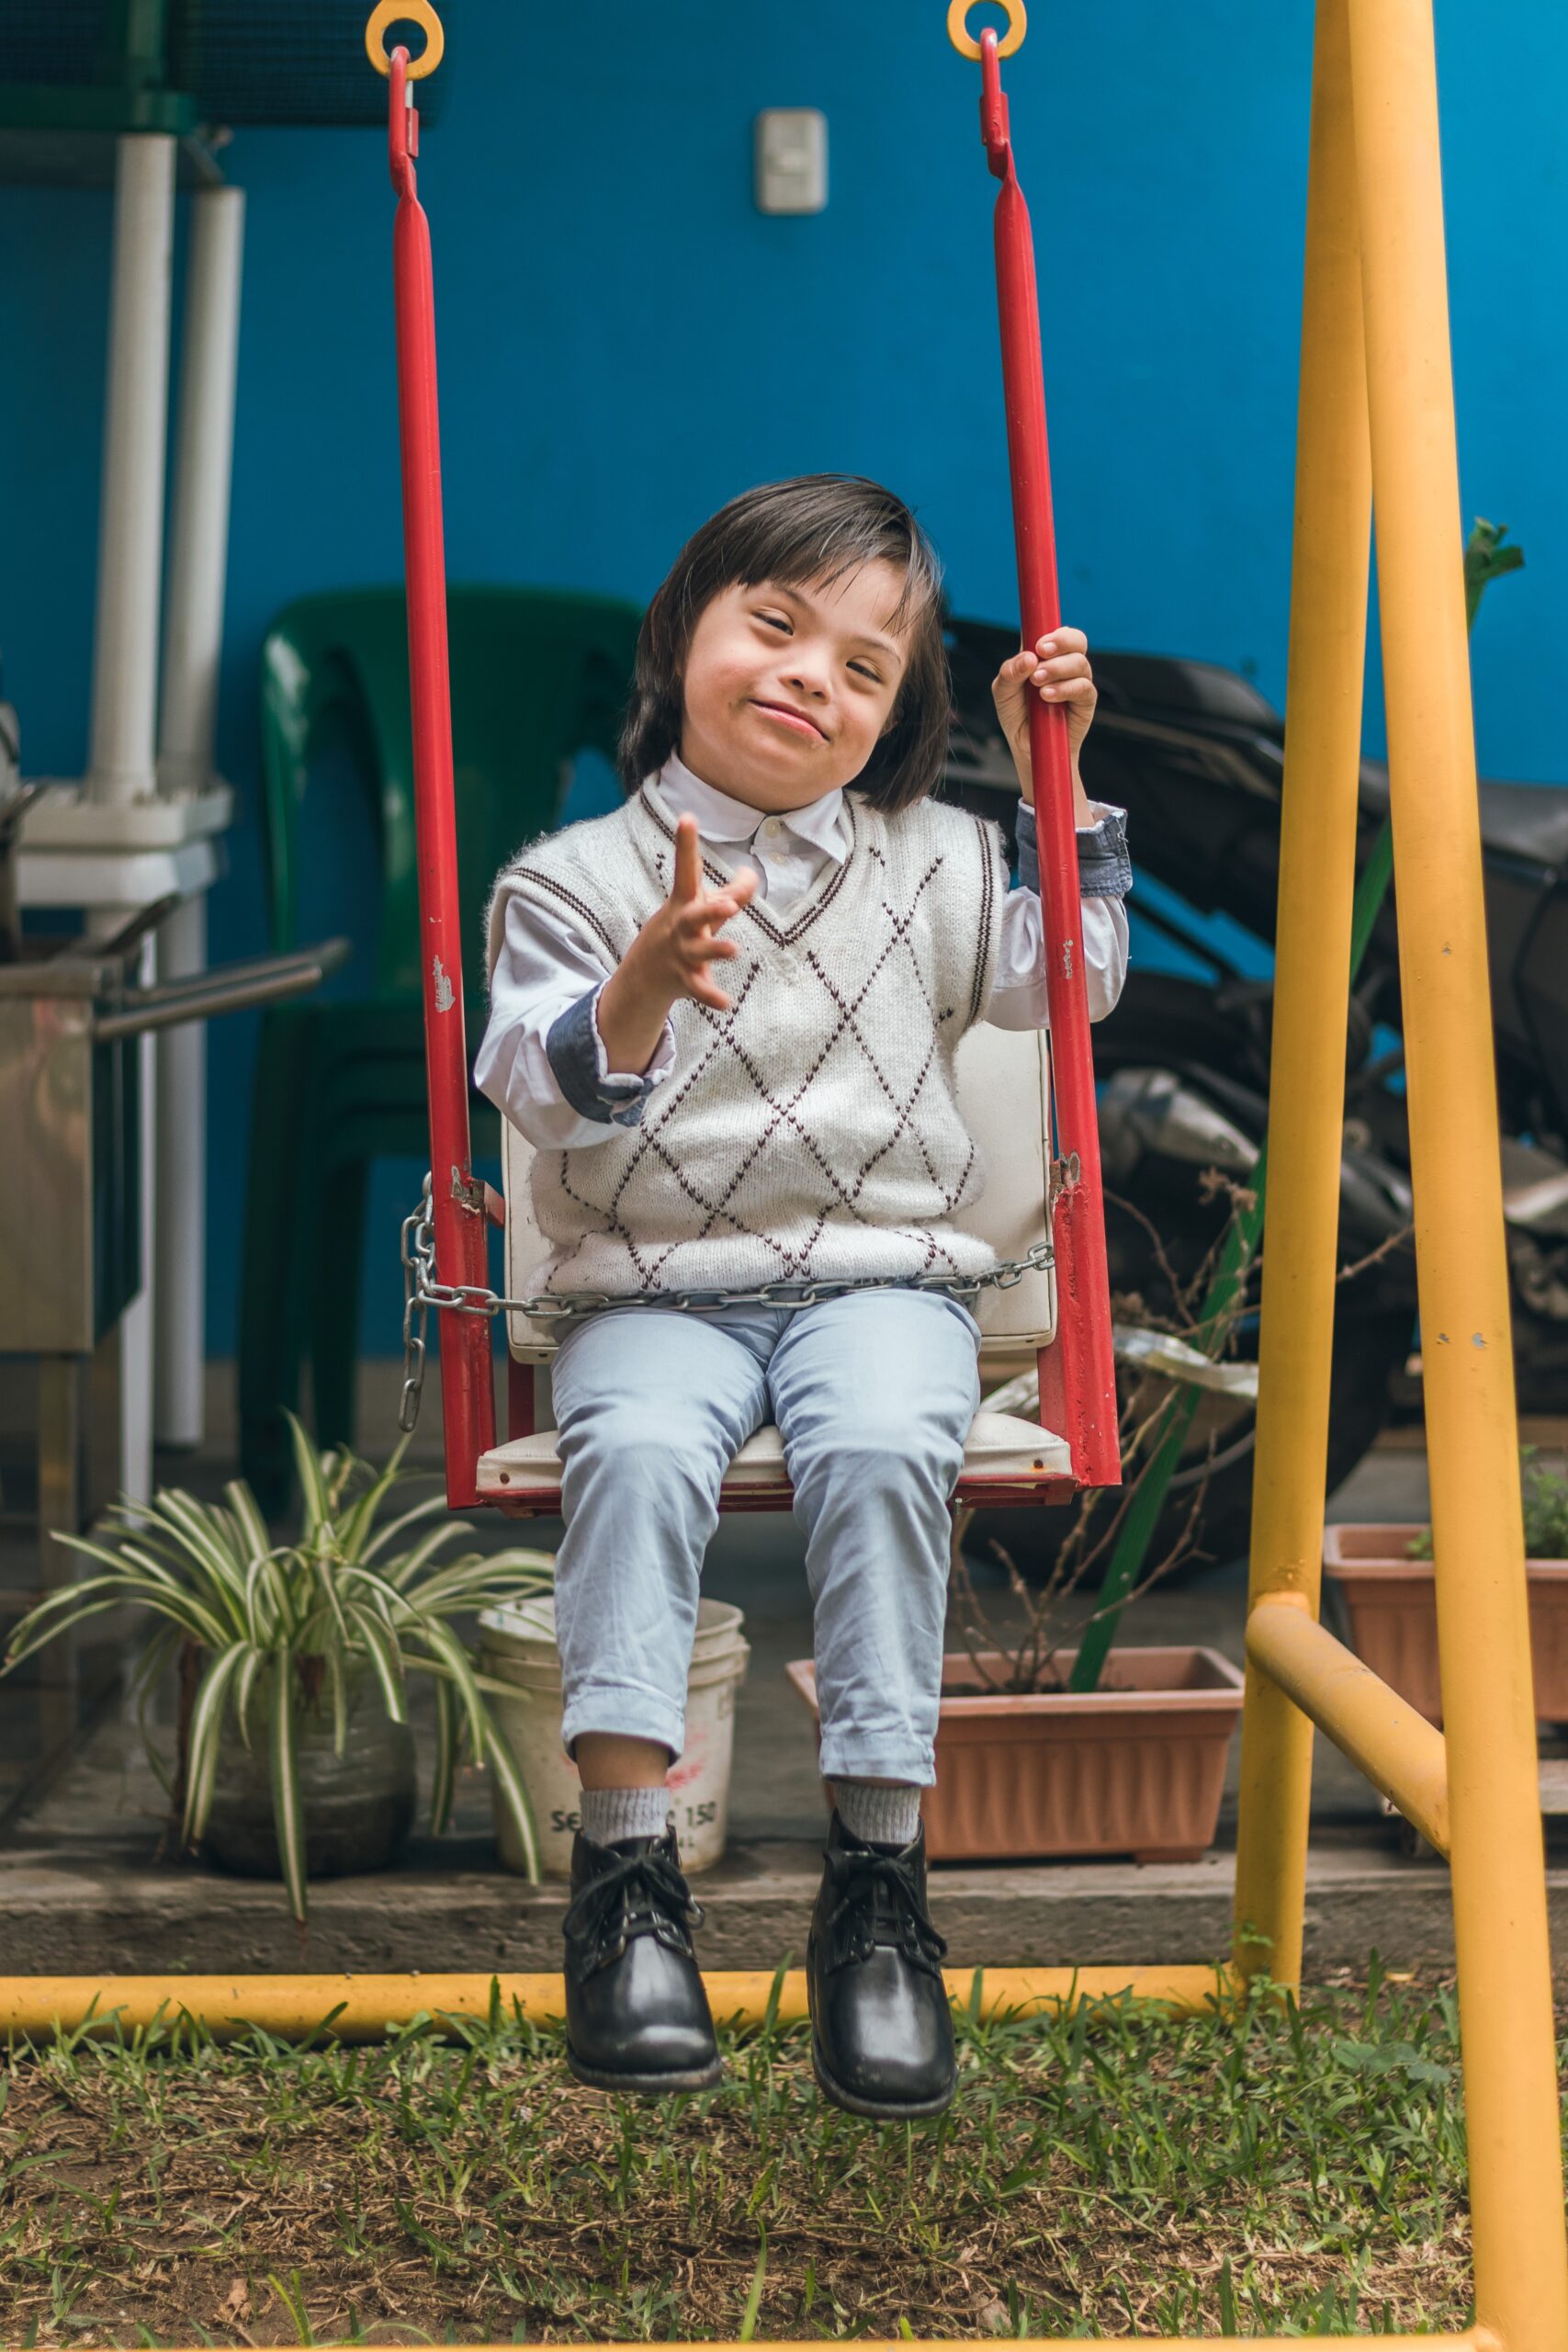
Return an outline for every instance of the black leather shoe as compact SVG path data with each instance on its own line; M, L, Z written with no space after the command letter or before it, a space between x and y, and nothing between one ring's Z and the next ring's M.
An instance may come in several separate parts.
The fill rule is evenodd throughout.
M672 1826L660 1838L634 1838L600 1846L579 1829L572 1845L571 1899L563 1918L567 2063L578 2079L599 2088L656 2094L714 2087L724 2076L709 2006L689 1935L704 1917L680 1869L677 1838Z
M948 1997L940 1964L947 1948L926 1909L926 1860L923 1822L912 1844L895 1853L852 1838L834 1809L824 1852L824 1871L807 1940L807 1979L814 2072L823 2092L839 2106L855 2114L896 2120L933 2116L951 2104L956 2087L957 2065Z

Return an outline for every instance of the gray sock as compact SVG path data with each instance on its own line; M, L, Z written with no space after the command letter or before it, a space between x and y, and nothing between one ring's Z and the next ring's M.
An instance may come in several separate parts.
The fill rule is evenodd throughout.
M667 1786L646 1788L582 1790L581 1822L585 1836L601 1846L633 1838L662 1837L671 1809Z
M881 1785L852 1779L834 1782L837 1806L845 1829L861 1841L905 1848L915 1840L919 1827L920 1790L918 1786Z

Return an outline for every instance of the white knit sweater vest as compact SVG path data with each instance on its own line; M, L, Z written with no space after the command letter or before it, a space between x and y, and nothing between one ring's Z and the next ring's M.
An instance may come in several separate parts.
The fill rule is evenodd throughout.
M1008 877L999 828L961 810L927 800L889 818L848 791L852 848L780 917L753 902L728 925L741 955L713 968L732 1006L726 1013L685 999L672 1008L677 1065L631 1128L606 1125L603 1142L535 1155L532 1181L536 1222L552 1247L530 1290L744 1289L769 1283L976 1273L996 1262L990 1246L952 1222L982 1192L986 1170L956 1105L954 1049L988 1001ZM491 967L500 951L512 893L572 912L616 964L671 888L674 831L649 784L622 808L529 846L498 879L487 911ZM710 887L728 878L708 865Z

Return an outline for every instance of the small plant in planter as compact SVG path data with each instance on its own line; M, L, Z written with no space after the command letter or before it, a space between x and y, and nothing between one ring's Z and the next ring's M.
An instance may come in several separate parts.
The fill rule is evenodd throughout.
M1541 1561L1568 1559L1568 1475L1537 1465L1538 1447L1523 1444L1519 1449L1522 1508L1525 1550L1529 1559ZM1432 1529L1429 1525L1417 1530L1405 1546L1407 1557L1429 1561L1433 1556Z
M1432 1528L1408 1524L1339 1522L1325 1530L1324 1572L1347 1610L1350 1645L1366 1664L1420 1713L1440 1724L1442 1715ZM1539 1722L1568 1723L1568 1476L1538 1463L1536 1447L1519 1449L1535 1713Z
M224 1505L209 1505L177 1488L161 1488L150 1505L116 1504L107 1515L110 1542L62 1535L60 1540L100 1565L99 1572L49 1596L12 1633L5 1672L89 1617L129 1605L160 1621L139 1664L134 1685L150 1757L167 1792L179 1841L245 1871L280 1871L295 1918L305 1921L309 1871L373 1869L390 1860L413 1819L414 1758L406 1704L409 1674L431 1676L437 1707L431 1826L437 1834L450 1823L457 1769L465 1754L494 1773L533 1882L540 1878L536 1823L515 1762L486 1702L492 1685L475 1669L452 1621L550 1588L550 1555L519 1549L445 1556L456 1538L472 1532L436 1494L387 1518L387 1503L415 1475L401 1471L406 1437L380 1472L344 1451L320 1453L293 1415L288 1416L304 1504L302 1532L294 1543L275 1544L247 1484L230 1481ZM145 1708L168 1665L178 1666L180 1698L176 1760L171 1774L148 1734Z

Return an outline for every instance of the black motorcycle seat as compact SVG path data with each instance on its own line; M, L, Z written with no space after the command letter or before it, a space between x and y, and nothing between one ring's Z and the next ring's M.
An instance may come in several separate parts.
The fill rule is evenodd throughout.
M1568 790L1560 786L1483 780L1480 788L1483 840L1487 848L1533 863L1556 867L1568 864Z
M1538 865L1556 868L1568 865L1568 786L1482 778L1479 788L1482 838L1485 850ZM1383 814L1388 807L1387 769L1382 762L1363 761L1361 767L1361 798L1363 806Z

